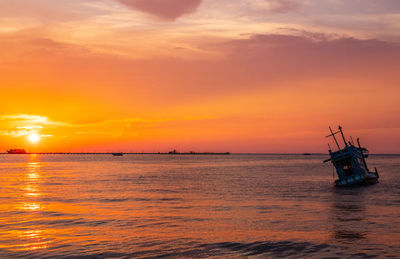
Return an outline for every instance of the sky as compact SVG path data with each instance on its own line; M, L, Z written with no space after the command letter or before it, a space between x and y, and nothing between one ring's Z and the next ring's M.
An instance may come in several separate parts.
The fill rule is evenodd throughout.
M360 137L362 143L373 153L400 153L400 0L117 0L0 0L0 152L13 148L23 148L33 152L163 152L175 149L180 151L266 153L327 152L329 127L343 126L346 136Z

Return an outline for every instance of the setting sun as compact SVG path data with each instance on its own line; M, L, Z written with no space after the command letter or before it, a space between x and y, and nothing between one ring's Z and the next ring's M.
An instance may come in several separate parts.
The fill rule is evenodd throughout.
M38 143L40 140L40 136L38 134L34 133L29 135L28 134L28 138L29 142L34 143Z

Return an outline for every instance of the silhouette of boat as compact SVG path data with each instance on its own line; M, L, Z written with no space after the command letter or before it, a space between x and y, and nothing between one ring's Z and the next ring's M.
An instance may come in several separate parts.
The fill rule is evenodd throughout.
M11 154L27 154L27 152L23 149L11 149L6 151L8 152L6 153Z
M112 153L113 156L123 156L123 153Z
M361 147L360 142L358 137L357 140L358 147L355 146L353 140L348 142L346 140L343 133L341 125L340 127L339 125L337 133L332 131L331 127L329 127L331 134L325 137L333 137L333 138L339 150L335 151L334 152L328 143L329 149L330 158L325 160L324 163L330 161L331 161L336 170L339 179L335 180L335 186L366 185L378 183L379 175L375 166L375 172L369 171L365 160L368 156L368 149ZM335 135L340 133L345 147L341 148L335 136Z

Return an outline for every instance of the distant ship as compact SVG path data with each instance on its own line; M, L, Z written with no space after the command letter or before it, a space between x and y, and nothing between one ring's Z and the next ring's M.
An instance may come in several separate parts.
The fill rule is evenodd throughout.
M11 154L26 154L27 152L23 149L11 149L6 151L8 152L6 153Z
M178 155L228 155L231 153L229 152L222 152L224 153L218 152L196 152L192 151L186 152L180 152L175 149L173 150L168 152L167 154Z
M123 156L123 153L112 153L113 156Z
M329 144L328 143L329 149L330 158L325 160L324 162L331 161L336 170L339 179L335 180L335 185L338 186L365 185L378 183L379 175L375 166L375 172L369 171L365 160L368 156L368 149L361 147L360 142L358 137L357 142L358 146L356 147L353 142L347 142L344 136L341 125L340 127L339 125L338 130L335 134L329 126L331 134L326 137L333 137L334 140L339 150L333 152ZM342 137L345 147L341 148L335 136L335 135L340 133Z

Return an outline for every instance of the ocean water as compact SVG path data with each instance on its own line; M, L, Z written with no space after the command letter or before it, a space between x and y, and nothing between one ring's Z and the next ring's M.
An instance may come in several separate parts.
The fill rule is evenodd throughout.
M367 161L370 167L377 166L381 177L379 184L367 187L333 188L332 166L321 162L328 156L320 155L128 155L121 157L114 157L110 155L0 155L0 258L7 258L87 258L152 258L156 257L185 258L269 258L273 257L342 258L390 257L400 258L400 156L372 155Z

